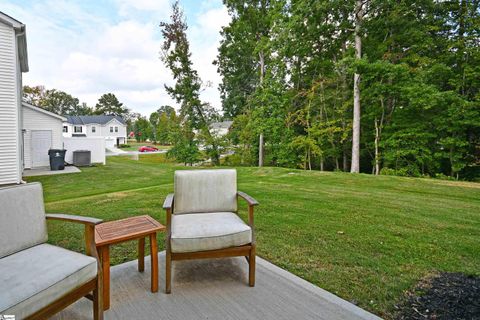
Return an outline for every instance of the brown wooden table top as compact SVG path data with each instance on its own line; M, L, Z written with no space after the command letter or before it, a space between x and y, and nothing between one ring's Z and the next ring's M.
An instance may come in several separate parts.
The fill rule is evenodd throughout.
M97 247L121 242L139 238L146 236L154 232L164 231L167 228L148 215L143 215L119 220L102 223L95 227L95 242Z

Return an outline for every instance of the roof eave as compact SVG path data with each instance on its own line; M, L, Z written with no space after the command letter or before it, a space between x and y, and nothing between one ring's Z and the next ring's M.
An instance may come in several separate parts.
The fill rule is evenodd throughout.
M15 19L0 11L0 22L2 22L16 29L21 29L19 28L25 27L25 25L19 21Z

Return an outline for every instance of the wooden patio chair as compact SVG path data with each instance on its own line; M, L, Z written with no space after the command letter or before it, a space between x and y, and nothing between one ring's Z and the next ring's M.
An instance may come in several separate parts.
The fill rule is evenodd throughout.
M166 197L163 207L166 211L167 234L166 239L166 293L171 293L171 274L172 260L178 260L245 256L249 264L249 284L252 288L255 283L255 247L254 224L254 206L259 205L256 200L244 193L237 190L236 170L231 169L221 170L181 170L175 172L174 194L170 194ZM237 214L237 197L242 197L248 204L249 220L247 225Z
M93 315L95 320L103 320L101 265L98 261L94 239L94 227L103 220L79 216L75 216L60 214L45 214L44 209L42 186L36 182L23 185L0 188L0 282L1 286L0 295L0 315L14 315L16 319L46 319L81 298L85 296L93 300ZM85 225L86 251L89 256L47 244L47 228L46 219L69 221Z

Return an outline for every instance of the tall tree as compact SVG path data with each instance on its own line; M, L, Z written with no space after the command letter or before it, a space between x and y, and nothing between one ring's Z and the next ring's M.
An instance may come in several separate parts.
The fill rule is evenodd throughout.
M23 100L32 105L37 106L41 106L42 102L45 98L46 91L44 86L33 86L33 87L25 85L24 87L23 85Z
M54 89L50 89L45 92L45 97L40 101L40 106L48 111L61 115L71 115L75 113L79 106L79 99L74 97L67 93Z
M129 109L123 105L113 93L106 93L101 96L98 100L97 104L95 106L95 113L100 115L102 114L119 116L125 117L129 112Z
M188 27L184 18L183 12L180 7L177 0L172 6L171 22L160 22L164 40L162 47L162 60L172 73L175 80L175 86L169 86L165 85L166 90L175 101L180 104L180 114L184 129L177 132L185 134L181 144L189 150L194 150L196 145L194 132L192 131L197 130L202 132L206 138L206 144L210 145L210 156L214 164L218 164L220 155L214 139L209 130L209 124L208 117L204 103L202 103L199 96L202 83L197 71L192 66L190 49L186 33ZM188 141L188 144L183 142Z
M152 128L148 120L144 117L139 117L134 123L133 125L134 129L135 137L138 142L142 142L145 141L151 137Z
M357 71L354 75L354 86L353 93L354 97L353 118L352 148L351 173L358 173L360 170L360 131L361 119L360 84L360 75ZM362 25L364 13L364 6L367 0L356 0L355 11L355 55L356 59L362 59Z
M269 61L265 46L270 31L271 17L269 13L271 0L249 0L245 1L231 0L223 1L233 20L221 30L222 37L217 58L214 62L222 76L222 82L219 87L221 93L224 116L231 119L244 112L250 97L259 85L260 80L264 78L265 68Z

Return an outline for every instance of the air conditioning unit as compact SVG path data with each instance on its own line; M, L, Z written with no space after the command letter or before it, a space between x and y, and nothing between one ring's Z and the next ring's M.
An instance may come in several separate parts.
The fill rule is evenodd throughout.
M90 166L91 164L91 151L87 150L75 150L77 151L73 151L73 165L76 166Z

